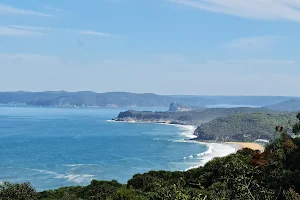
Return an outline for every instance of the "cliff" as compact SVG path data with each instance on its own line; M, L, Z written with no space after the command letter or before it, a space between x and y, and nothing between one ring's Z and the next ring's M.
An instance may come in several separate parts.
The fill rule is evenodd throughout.
M203 110L195 110L183 112L169 112L171 111L163 112L139 111L135 111L131 110L124 112L122 112L113 120L118 121L125 121L146 122L150 122L171 123L182 124L195 125L199 125L217 118L227 116L231 114L238 113L250 113L262 111L266 111L264 109L256 108L208 108Z

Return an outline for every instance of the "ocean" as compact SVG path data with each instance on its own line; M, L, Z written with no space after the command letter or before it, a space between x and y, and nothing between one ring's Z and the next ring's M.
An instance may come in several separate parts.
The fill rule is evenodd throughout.
M92 179L103 180L116 180L125 184L135 173L142 173L152 170L185 170L200 165L217 155L226 155L232 151L231 147L224 145L215 149L215 153L212 144L208 145L186 141L191 137L193 130L190 126L175 126L160 124L111 122L110 119L117 116L120 111L128 110L128 108L51 108L29 107L0 107L0 181L21 182L29 182L39 191L74 185L88 185ZM149 108L142 108L142 110L153 110ZM160 108L156 108L155 110L167 110Z

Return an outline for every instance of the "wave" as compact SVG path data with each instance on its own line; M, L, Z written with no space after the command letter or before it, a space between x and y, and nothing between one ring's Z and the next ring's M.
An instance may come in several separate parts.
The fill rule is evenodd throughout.
M191 155L183 158L184 160L189 159L195 159L195 158L199 159L199 157L202 158L204 156L213 152L212 149L213 149L212 146L209 146L207 150L204 152L196 154ZM194 143L198 143L200 142L196 142Z
M178 127L182 130L184 131L179 134L181 135L188 138L193 139L197 137L198 136L194 135L194 133L197 127L190 125L175 125Z
M133 121L122 121L110 120L106 120L106 122L110 122L123 123L136 123L138 122L131 120ZM138 123L142 123L144 122L140 122Z
M94 176L95 175L85 174L67 174L69 175L65 175L63 178L67 179L68 181L72 181L76 183L80 183L89 182L93 180Z
M70 167L75 167L88 166L95 166L99 164L63 164L63 166Z
M74 174L70 173L66 174L62 174L55 172L46 170L34 169L28 169L30 170L45 174L52 175L55 177L53 178L62 179L66 179L67 181L71 181L76 183L78 184L92 181L93 180L95 176L90 174Z
M183 158L184 159L186 164L194 165L194 166L187 168L186 171L195 168L202 166L209 161L216 157L223 157L236 152L236 149L231 146L227 144L215 143L206 143L193 140L189 140L198 137L194 135L194 131L195 131L197 127L195 126L189 125L185 125L173 124L163 123L164 125L168 125L175 126L181 130L182 132L179 133L179 135L185 137L181 139L168 139L169 142L181 142L192 143L196 143L207 146L209 148L204 152L203 152L196 154L190 155ZM194 160L201 161L196 164L193 162L186 163L187 160ZM165 139L157 138L152 139L155 140L163 140ZM110 122L116 122L113 120L107 120ZM130 122L135 124L135 121Z
M186 171L190 170L191 169L197 168L204 165L211 160L217 157L223 157L236 152L236 149L231 146L227 144L217 143L211 143L197 142L200 144L208 146L208 150L202 153L197 154L198 160L200 156L200 161L198 164L198 165L187 168ZM187 158L185 156L184 159L191 158L189 155ZM194 158L193 156L192 158Z

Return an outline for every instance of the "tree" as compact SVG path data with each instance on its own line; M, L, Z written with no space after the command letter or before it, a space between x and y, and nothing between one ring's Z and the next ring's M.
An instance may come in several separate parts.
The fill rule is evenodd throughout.
M0 185L0 200L36 200L38 196L36 191L35 190L30 184L31 183L13 184L15 183L4 182L4 183Z
M299 114L298 112L297 117L299 121L299 122L294 125L293 128L293 133L297 134L297 136L300 132L300 112Z

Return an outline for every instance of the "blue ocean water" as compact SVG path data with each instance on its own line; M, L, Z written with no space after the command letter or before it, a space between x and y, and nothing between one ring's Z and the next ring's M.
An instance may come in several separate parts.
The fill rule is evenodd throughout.
M124 183L136 173L142 173L152 170L184 170L199 163L198 158L192 159L182 159L194 155L206 151L208 147L195 143L182 142L183 139L189 139L183 133L187 131L177 127L160 124L147 124L110 122L106 121L117 116L119 112L128 109L92 108L47 108L25 107L0 107L0 181L23 182L30 182L38 190L52 189L64 186L77 185L88 185L92 179L110 180L114 179Z

